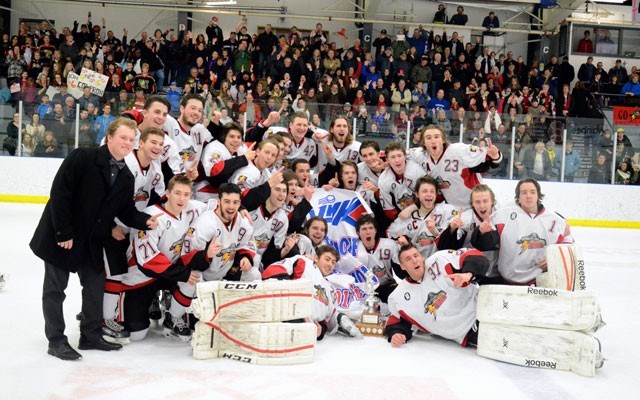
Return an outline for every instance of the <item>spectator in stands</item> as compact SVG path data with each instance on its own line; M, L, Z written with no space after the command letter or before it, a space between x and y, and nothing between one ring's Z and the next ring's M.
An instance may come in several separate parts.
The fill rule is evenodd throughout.
M391 47L392 43L391 39L387 35L387 29L382 29L379 36L374 40L372 44L376 49L374 56L376 60L386 49Z
M624 128L617 128L617 143L618 149L621 145L625 146L619 159L626 158L634 158L635 151L630 139L624 132Z
M588 179L588 183L606 184L610 182L611 177L609 165L606 162L607 160L604 154L600 154L597 158L596 164L592 166L589 172Z
M44 134L44 139L36 145L34 152L35 157L55 157L55 158L63 156L62 151L60 147L55 139L52 130L46 130Z
M626 95L625 103L629 105L640 105L640 77L637 73L633 73L630 80L623 86L620 93Z
M624 85L628 80L628 74L625 67L622 63L621 59L617 59L614 66L610 69L608 74L611 81L613 81L613 76L617 77L617 84ZM620 92L615 92L618 93Z
M559 68L558 82L557 87L561 87L566 84L569 85L571 84L575 77L575 70L573 66L569 62L568 56L565 56L562 62L558 68Z
M500 23L498 18L493 11L490 11L488 15L484 19L482 23L482 26L489 30L493 29L498 28L500 27Z
M564 173L564 182L573 182L576 174L579 170L581 166L581 159L579 153L573 149L573 140L566 140L566 147L564 157L565 168ZM562 157L556 157L554 161L555 167L558 171L562 171L561 170Z
M455 25L459 25L463 26L467 24L468 20L468 16L464 13L464 7L460 6L458 6L456 10L456 14L452 16L449 20L449 24Z
M513 175L515 179L522 179L527 177L527 170L524 163L525 158L527 151L523 148L523 144L520 140L516 138L514 142L514 150L513 159L514 173Z
M638 171L634 170L630 165L630 160L624 159L618 166L615 176L615 184L622 184L626 185L637 182L638 177Z
M434 23L442 24L446 24L447 22L446 9L446 5L441 3L440 3L432 21Z
M539 181L542 180L551 180L552 166L549 154L545 149L545 144L541 141L536 143L533 149L529 150L525 153L524 164L527 172L527 176L535 179Z
M578 73L578 80L586 83L590 83L594 81L596 72L596 68L593 64L593 56L588 56L586 63L581 64Z
M95 144L99 146L102 144L102 141L105 136L107 131L108 125L116 119L111 113L111 103L105 103L102 108L103 113L95 119L93 126L93 131L95 135Z
M591 34L589 30L585 30L583 38L579 41L577 46L576 51L582 53L593 53L593 43L590 38L590 34Z

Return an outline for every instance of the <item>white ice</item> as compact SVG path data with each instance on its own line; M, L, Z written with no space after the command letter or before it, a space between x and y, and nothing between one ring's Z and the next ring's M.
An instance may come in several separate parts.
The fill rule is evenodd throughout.
M28 243L43 209L42 205L0 204L1 272L10 274L8 286L0 292L0 398L5 399L213 399L337 399L435 399L637 399L637 380L640 375L640 345L637 340L640 333L640 305L638 293L640 279L640 230L573 228L575 239L583 246L587 269L588 287L597 293L607 325L596 334L601 341L606 363L593 379L567 372L520 367L478 357L473 350L438 338L416 338L402 348L392 348L384 339L368 338L359 341L341 336L328 337L317 345L315 361L311 364L292 366L259 366L218 359L198 361L191 358L189 344L173 342L161 336L156 327L143 342L128 345L118 352L82 351L83 361L64 362L46 354L47 342L44 335L41 302L43 263L29 250ZM77 276L72 275L65 304L66 332L73 347L77 345L79 333L75 315L80 309L80 289Z

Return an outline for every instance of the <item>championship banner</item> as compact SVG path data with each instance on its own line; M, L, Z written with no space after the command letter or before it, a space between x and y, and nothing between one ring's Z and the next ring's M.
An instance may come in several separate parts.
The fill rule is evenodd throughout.
M79 82L80 76L73 72L69 72L67 76L67 83L68 93L75 98L78 99L83 95L81 87L79 87Z
M640 126L640 107L632 107L614 106L613 111L614 125L635 126Z
M109 77L86 68L82 68L81 73L79 77L79 81L78 85L81 89L87 86L91 88L91 94L101 97L103 96L109 79Z
M635 25L636 24L640 22L640 0L633 0L632 13L632 21Z
M337 249L341 257L349 255L357 258L357 244L358 238L356 228L356 224L359 218L363 215L372 213L371 209L361 196L353 191L341 189L333 189L329 191L322 189L316 189L310 202L312 207L307 217L319 216L327 220L328 228L326 243Z

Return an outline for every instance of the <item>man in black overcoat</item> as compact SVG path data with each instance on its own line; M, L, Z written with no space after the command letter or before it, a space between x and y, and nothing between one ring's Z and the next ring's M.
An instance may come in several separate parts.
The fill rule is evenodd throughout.
M70 272L77 272L82 286L82 319L80 329L79 349L118 350L122 345L105 342L101 334L103 298L105 279L103 252L104 243L110 236L115 216L131 227L143 230L157 227L156 218L137 211L133 203L134 177L124 162L124 158L134 147L136 123L128 118L118 118L107 129L107 144L98 148L76 149L67 156L54 178L49 199L30 244L32 251L45 262L45 270L42 301L45 324L45 334L49 342L48 354L67 360L81 359L81 355L70 346L64 332L65 327L63 305Z

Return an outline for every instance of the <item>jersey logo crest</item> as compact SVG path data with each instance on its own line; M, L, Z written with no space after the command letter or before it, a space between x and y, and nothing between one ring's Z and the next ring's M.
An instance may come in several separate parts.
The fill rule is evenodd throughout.
M183 243L183 239L182 238L178 240L171 244L170 249L175 256L180 255L182 248Z
M447 298L447 293L441 290L436 293L432 292L428 294L427 300L424 305L424 309L425 313L429 314L433 314L434 320L437 320L437 311L442 305Z
M223 263L230 262L228 261L233 261L235 256L236 251L235 250L235 246L232 246L221 250L219 254L218 255Z
M254 237L255 243L257 249L265 249L267 248L270 241L270 238L267 233L264 233L264 234Z
M328 305L328 299L327 294L325 288L320 285L314 285L315 290L314 297L315 299L324 305Z
M142 188L141 188L135 193L133 198L134 202L140 202L140 201L144 202L148 201L149 197L149 193Z
M547 243L545 239L539 237L537 233L532 233L515 242L521 246L519 254L522 254L526 251L530 249L534 250L535 249L541 249L545 247Z
M213 163L217 162L222 157L219 154L215 153L213 153L210 158L210 162Z
M138 239L142 239L146 237L147 236L146 231L138 231Z
M405 194L399 199L397 203L399 208L403 209L413 204L414 202L413 194L407 194L409 193Z
M437 177L438 187L439 190L451 188L451 183L448 181L442 179L442 177Z
M423 247L431 245L435 243L435 237L431 235L427 232L422 232L416 237L415 241L417 245Z
M196 157L196 152L193 146L191 146L187 148L180 151L179 154L181 158L184 163L191 162L195 161Z

